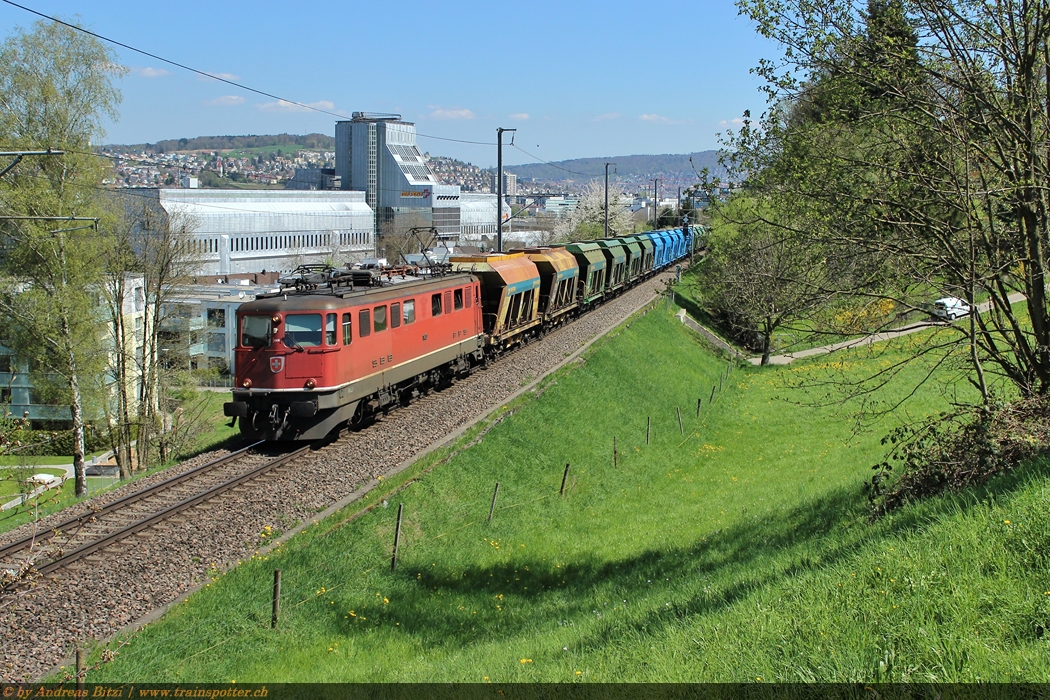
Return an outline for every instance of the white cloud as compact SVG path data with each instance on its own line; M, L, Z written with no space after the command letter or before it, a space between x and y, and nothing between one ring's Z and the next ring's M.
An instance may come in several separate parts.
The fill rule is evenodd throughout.
M744 120L740 118L735 118L731 120L723 120L719 122L720 127L721 126L738 125L742 125L744 122Z
M132 73L141 77L148 78L154 78L166 76L171 74L170 72L161 68L145 67L137 67L132 69Z
M242 104L247 100L244 97L235 95L225 95L203 102L207 106L234 106Z
M513 120L524 121L529 119L530 115L527 113L516 113L509 115L509 118Z
M670 118L654 114L644 114L639 117L640 120L654 123L667 124L680 124L684 123L683 121L670 119Z
M592 122L597 122L621 118L621 113L616 112L599 115L591 119Z
M433 110L428 116L433 119L456 120L469 120L475 118L475 114L469 109L445 109L432 105L428 106Z
M257 104L256 106L260 111L275 112L308 112L312 109L330 110L334 110L334 103L324 100L308 103L302 105L284 100L279 100L275 102Z
M234 74L222 72L209 72L209 76L198 75L199 80L207 81L212 79L212 77L231 81L236 81L240 80L240 76Z

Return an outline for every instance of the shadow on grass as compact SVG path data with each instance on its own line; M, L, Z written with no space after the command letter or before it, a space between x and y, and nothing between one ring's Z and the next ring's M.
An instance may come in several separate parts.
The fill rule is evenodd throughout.
M580 647L602 648L631 630L652 634L691 618L720 613L749 596L821 568L835 566L881 538L911 534L944 516L956 514L1003 496L1029 481L1050 476L1050 459L1033 462L978 489L932 500L870 524L868 502L859 488L842 488L790 510L779 510L753 517L679 547L665 550L650 549L616 561L601 561L587 554L561 567L524 555L499 564L451 569L441 561L406 559L396 574L398 593L397 605L372 607L374 624L395 625L432 646L436 643L458 645L490 641L530 629L539 632L569 625L583 626ZM345 618L337 625L347 633L361 621ZM613 618L608 617L614 606L620 610ZM376 603L362 598L361 605Z
M604 604L628 601L628 625L649 630L691 616L718 613L754 591L835 561L851 552L865 536L863 497L843 489L798 508L770 513L712 533L683 547L666 550L648 550L617 561L600 561L588 555L560 567L525 555L497 565L450 570L438 562L406 559L396 575L405 588L398 604L382 610L382 624L397 624L406 632L455 644L496 638L538 621L553 625L599 620L608 609ZM669 605L643 602L653 596L675 601ZM848 536L828 537L833 531L846 531ZM344 631L357 622L342 620ZM604 635L615 633L607 626Z

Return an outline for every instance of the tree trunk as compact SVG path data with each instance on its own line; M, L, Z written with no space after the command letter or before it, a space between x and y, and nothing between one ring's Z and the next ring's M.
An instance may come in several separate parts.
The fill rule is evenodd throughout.
M76 361L68 318L63 315L61 319L62 342L66 353L68 384L71 392L71 409L73 428L73 463L75 479L75 496L81 496L86 495L87 491L84 456L85 451L84 425L82 399Z

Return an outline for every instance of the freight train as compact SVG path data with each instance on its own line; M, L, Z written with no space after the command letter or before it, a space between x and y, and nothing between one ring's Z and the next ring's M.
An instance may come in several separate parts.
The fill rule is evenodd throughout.
M518 249L508 252L449 257L448 264L421 272L418 268L341 270L323 266L304 266L280 280L281 290L261 295L237 309L238 343L235 349L235 380L232 401L224 404L224 414L238 422L243 435L269 441L319 440L342 425L358 426L376 414L447 385L512 348L540 336L692 253L699 229L688 227L557 246Z

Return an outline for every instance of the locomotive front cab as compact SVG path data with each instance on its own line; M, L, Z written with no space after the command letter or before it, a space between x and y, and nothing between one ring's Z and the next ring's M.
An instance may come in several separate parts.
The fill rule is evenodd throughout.
M236 349L235 383L232 402L224 404L225 415L239 419L242 434L271 440L280 439L284 434L297 431L296 420L311 419L325 406L318 405L322 398L313 391L324 380L326 354L337 349L337 314L310 310L281 313L246 308L239 316L238 345Z

